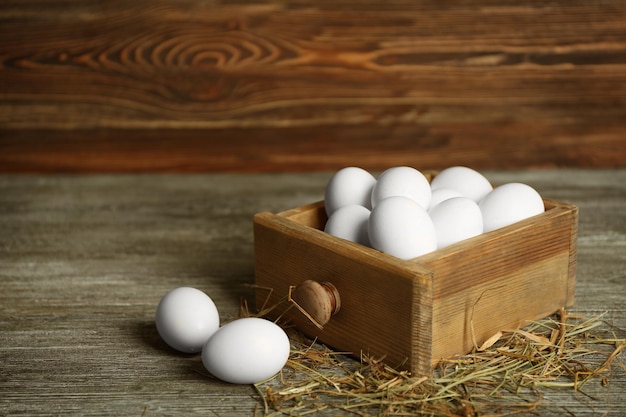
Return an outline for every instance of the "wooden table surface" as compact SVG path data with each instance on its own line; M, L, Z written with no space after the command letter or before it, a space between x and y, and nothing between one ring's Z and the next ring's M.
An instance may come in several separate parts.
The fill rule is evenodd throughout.
M237 316L241 298L251 296L245 285L254 282L252 215L260 211L278 211L321 199L330 172L287 174L99 175L6 175L0 176L0 411L0 415L99 415L152 416L160 415L251 416L260 400L252 386L221 383L204 375L197 356L176 354L164 345L155 331L154 312L159 299L168 291L183 284L203 289L214 299L223 321ZM626 322L626 170L486 171L487 177L495 183L519 181L528 183L548 197L577 204L580 209L576 303L572 311L592 315L607 311L606 320L623 336ZM622 368L615 368L607 387L595 381L585 386L585 394L566 389L543 391L545 405L537 411L544 415L617 416L626 414L626 374Z

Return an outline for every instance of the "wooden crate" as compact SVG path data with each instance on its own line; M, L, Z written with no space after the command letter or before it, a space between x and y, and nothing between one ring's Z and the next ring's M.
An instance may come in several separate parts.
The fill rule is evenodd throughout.
M337 288L341 299L341 310L320 330L294 308L290 310L292 318L303 332L338 350L351 352L357 357L363 353L377 357L384 357L388 364L420 374L429 374L440 359L467 353L500 330L523 327L529 320L541 319L574 302L578 208L570 204L544 199L546 211L541 214L410 260L404 260L322 232L327 219L322 201L274 214L266 212L255 214L254 222L256 301L258 306L279 304L288 295L290 286L296 286L306 280L329 281ZM285 311L279 307L270 314L275 317Z

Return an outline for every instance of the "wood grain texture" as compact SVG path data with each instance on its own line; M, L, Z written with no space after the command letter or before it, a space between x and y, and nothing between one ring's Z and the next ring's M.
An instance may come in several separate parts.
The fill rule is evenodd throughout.
M254 296L244 285L254 282L252 216L259 211L277 212L323 199L323 188L332 173L324 172L304 174L206 175L0 175L0 415L13 416L75 415L88 416L252 416L260 403L253 387L224 384L203 374L198 356L177 355L161 342L154 326L154 313L160 297L176 286L191 285L208 292L215 301L223 321L236 317L241 299ZM626 170L536 170L532 171L484 171L493 184L518 181L532 185L544 196L578 205L580 210L576 294L573 312L591 316L606 312L604 330L623 337L626 326L626 250ZM626 416L626 372L615 367L605 387L597 381L586 385L583 393L562 389L542 389L543 405L538 411L543 416Z
M270 171L299 171L360 165L372 170L405 163L433 169L461 163L481 168L550 167L559 166L606 167L624 166L626 119L626 5L620 1L458 1L451 2L393 0L379 3L367 0L329 1L240 1L161 0L132 2L71 0L56 2L31 0L0 5L0 170L5 172Z

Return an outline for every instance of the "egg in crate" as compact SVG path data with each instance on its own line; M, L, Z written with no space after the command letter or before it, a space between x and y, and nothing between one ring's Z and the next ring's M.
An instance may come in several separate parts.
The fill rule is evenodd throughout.
M493 189L492 185L487 178L477 171L468 167L462 166L455 166L444 169L437 174L431 183L431 189L436 190L442 188L452 189L464 196L478 202L488 193Z
M432 195L430 185L427 178L418 170L414 168L406 166L399 166L390 168L381 173L374 186L371 193L371 204L372 208L385 199L391 197L399 196L411 199L425 209L428 209Z
M372 190L376 182L376 178L370 172L358 167L346 167L341 169L334 174L326 185L324 201L326 213L329 216L336 210L341 207L351 205L360 205L369 209L371 208L371 196Z
M508 183L499 186L489 193L480 201L479 206L483 216L484 230L486 232L510 225L522 220L539 214L545 211L543 199L537 191L529 185L520 183Z

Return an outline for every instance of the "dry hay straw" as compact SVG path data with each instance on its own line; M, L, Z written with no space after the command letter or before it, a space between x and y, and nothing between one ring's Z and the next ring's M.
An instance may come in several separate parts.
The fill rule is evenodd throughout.
M424 415L448 416L507 415L532 412L542 405L542 389L555 388L581 391L586 383L595 378L606 386L614 369L626 370L619 353L626 347L625 330L613 327L605 321L603 315L587 318L561 310L557 315L532 323L523 329L499 332L469 354L442 361L435 369L432 376L420 376L397 370L384 363L384 359L361 354L360 361L353 360L347 353L334 351L320 344L305 338L293 329L288 329L292 343L292 350L286 366L276 377L255 385L262 400L262 413L267 416L301 416L315 414L322 411L331 415L419 416Z

